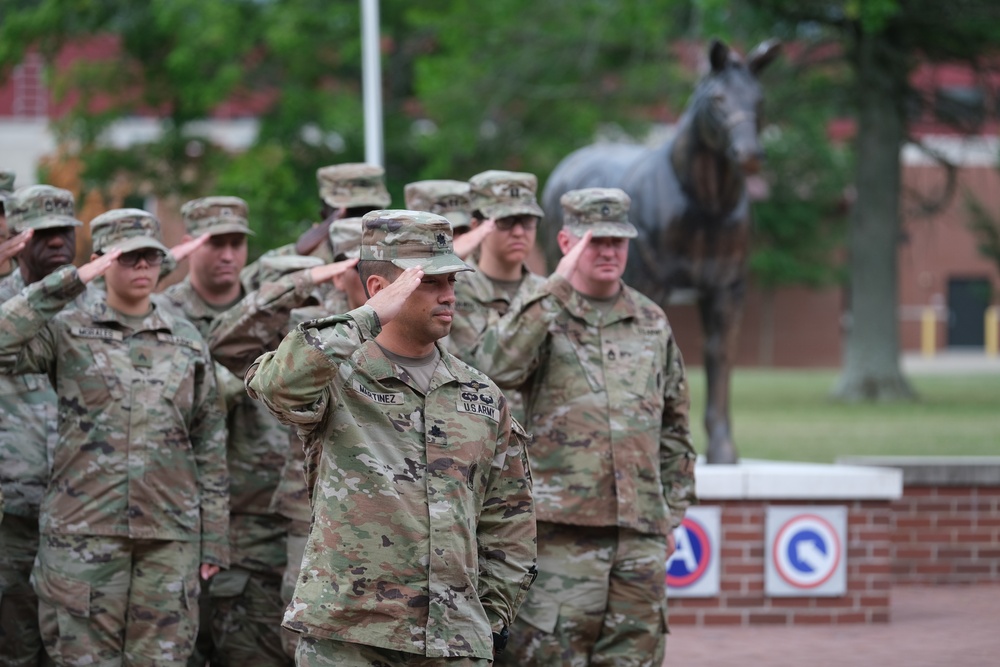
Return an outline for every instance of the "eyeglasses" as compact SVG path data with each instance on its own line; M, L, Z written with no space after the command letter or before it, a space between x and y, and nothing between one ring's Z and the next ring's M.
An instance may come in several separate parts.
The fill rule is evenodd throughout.
M511 231L515 225L520 225L525 232L532 231L536 229L538 222L538 218L530 215L522 215L518 216L509 216L494 220L496 230L506 232Z
M120 255L117 260L121 265L127 268L131 268L137 265L140 260L144 260L148 266L153 267L159 266L163 263L165 256L163 252L154 248L148 248L128 252Z

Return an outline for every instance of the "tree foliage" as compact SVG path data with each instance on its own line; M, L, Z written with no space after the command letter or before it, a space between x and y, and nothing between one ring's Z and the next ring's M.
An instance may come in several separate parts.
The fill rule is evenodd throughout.
M315 169L325 164L363 160L359 4L301 0L0 0L0 77L34 47L53 62L65 46L95 38L116 40L122 57L97 62L82 60L69 70L54 68L52 84L71 108L57 128L66 145L78 146L88 187L101 188L127 172L139 193L188 197L223 192L246 198L259 233L253 250L293 239L317 213ZM597 136L643 138L651 122L670 122L683 109L697 74L680 58L682 43L718 35L744 48L778 31L795 38L795 22L778 25L747 4L716 0L608 2L604 0L497 0L489 4L461 0L381 1L387 181L395 204L401 205L403 184L422 178L465 178L487 168L521 169L538 174L541 184L560 158ZM829 245L838 237L835 209L844 159L823 141L822 125L832 115L830 77L785 64L783 74L768 76L768 123L778 129L770 146L771 200L759 204L754 272L765 284L824 283L834 277ZM234 156L210 140L198 123L233 99L250 100L261 109L257 139L247 152ZM110 124L119 118L153 111L161 115L162 134L157 140L120 149L105 141Z
M770 21L786 24L803 35L833 33L851 70L853 81L850 109L857 122L855 187L857 195L848 233L849 286L848 295L850 305L843 370L834 394L845 400L892 400L914 396L899 367L899 335L897 314L897 246L900 237L901 149L907 137L907 110L914 96L908 79L920 62L966 62L972 67L980 66L984 56L1000 44L1000 7L988 0L956 0L944 3L930 0L748 0Z

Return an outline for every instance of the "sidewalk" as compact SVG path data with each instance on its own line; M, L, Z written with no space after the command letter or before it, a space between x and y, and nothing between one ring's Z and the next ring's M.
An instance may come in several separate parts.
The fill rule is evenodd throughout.
M931 357L924 357L917 353L908 353L902 356L902 370L907 374L978 374L989 373L1000 374L1000 356L988 357L980 350L959 351L953 350L944 350Z
M673 628L668 640L665 667L950 667L988 667L1000 664L1000 585L972 586L896 587L892 589L892 617L888 624L873 625L771 626L700 628L681 626Z

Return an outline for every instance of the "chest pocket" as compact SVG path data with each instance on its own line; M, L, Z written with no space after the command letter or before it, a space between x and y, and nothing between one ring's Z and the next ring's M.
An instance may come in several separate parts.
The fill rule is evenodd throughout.
M608 339L602 342L602 355L605 366L609 371L609 389L615 390L614 393L629 393L642 397L663 387L650 387L650 379L658 370L662 370L662 357L657 354L657 339L638 335L631 335L623 340ZM655 368L658 362L661 369Z
M552 328L552 343L551 347L552 363L548 364L553 373L548 381L552 386L559 387L567 398L572 398L586 393L603 391L606 386L599 329L573 317L555 322Z
M155 384L163 383L161 389L163 398L172 402L179 407L186 408L194 404L195 378L195 368L201 357L201 346L195 341L164 333L157 333L155 344L152 340L146 346L152 356L150 371L151 381Z
M126 383L131 381L131 373L127 358L127 345L120 339L87 340L86 349L90 357L89 366L86 372L75 374L81 400L90 408L102 408L115 401L122 401L126 395Z

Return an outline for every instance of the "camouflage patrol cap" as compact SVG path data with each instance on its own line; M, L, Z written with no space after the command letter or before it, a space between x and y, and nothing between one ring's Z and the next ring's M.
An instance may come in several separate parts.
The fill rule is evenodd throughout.
M454 254L451 224L443 217L432 213L406 210L378 210L367 213L362 219L361 260L388 261L400 268L405 269L420 266L426 275L434 275L473 270Z
M119 249L124 253L140 249L155 248L169 255L168 249L163 245L160 223L157 218L148 212L140 209L128 208L111 210L98 216L91 221L90 226L94 252L106 252L112 249Z
M563 212L564 227L577 237L581 237L588 231L592 232L593 237L610 237L633 238L637 237L637 229L629 222L628 215L631 200L627 193L617 188L587 188L567 192L559 199Z
M473 176L469 182L472 211L479 210L488 218L496 219L518 215L532 215L540 218L545 215L536 200L537 178L531 173L494 170L489 170Z
M323 167L316 171L320 198L334 208L368 206L383 207L390 205L391 198L384 184L384 169L380 166L363 163L347 163Z
M81 222L75 218L73 194L67 190L47 185L34 185L17 190L5 201L4 206L10 227L17 233L27 229L43 229L82 226Z
M324 261L318 257L297 255L262 256L259 261L259 279L261 283L275 281L287 274L322 265Z
M192 236L199 236L203 234L218 235L236 233L248 235L254 235L253 231L249 229L248 216L248 206L245 200L238 197L228 196L211 196L189 201L182 206L181 211L187 233Z
M443 216L452 223L453 230L470 226L471 212L470 188L467 182L452 180L426 180L406 184L404 191L406 209L431 212Z
M12 170L0 169L0 215L5 215L5 202L12 194L16 174Z
M353 217L334 220L329 227L329 238L333 257L336 258L342 255L349 259L358 258L360 254L360 249L362 234L362 218Z

